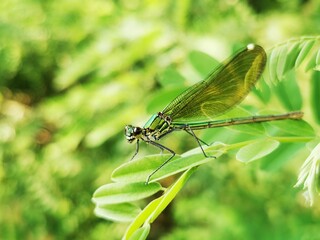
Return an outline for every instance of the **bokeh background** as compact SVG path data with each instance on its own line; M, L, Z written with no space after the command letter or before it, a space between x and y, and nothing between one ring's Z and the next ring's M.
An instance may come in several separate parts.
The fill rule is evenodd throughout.
M94 217L91 197L96 188L109 182L112 170L131 157L135 147L126 143L123 133L124 126L129 123L142 125L152 113L148 104L161 89L167 87L159 79L167 74L174 75L174 69L187 79L188 86L202 78L189 68L188 54L195 50L207 53L220 61L229 56L234 50L251 42L259 43L267 49L290 38L320 34L320 2L316 0L272 0L268 1L240 0L202 0L198 1L182 0L173 1L163 0L128 1L124 0L72 0L50 1L28 0L0 0L0 239L120 239L127 225ZM150 239L320 239L320 206L316 204L311 208L306 204L300 190L292 187L296 182L298 169L309 152L301 152L296 160L261 169L260 162L244 165L236 161L214 162L201 167L178 197L153 225ZM182 142L183 136L169 138L166 143L178 152L186 150ZM155 150L142 145L140 154L145 155ZM308 95L308 89L302 89L303 95Z

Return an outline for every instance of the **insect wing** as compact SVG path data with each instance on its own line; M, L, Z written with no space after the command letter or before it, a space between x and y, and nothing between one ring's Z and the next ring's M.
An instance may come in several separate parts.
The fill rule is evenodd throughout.
M257 45L253 45L251 44L245 49L237 53L232 59L221 65L210 74L205 80L194 85L178 96L162 111L165 115L170 116L173 122L186 123L192 121L194 122L210 120L224 113L243 100L247 95L260 77L266 64L266 54L263 48Z

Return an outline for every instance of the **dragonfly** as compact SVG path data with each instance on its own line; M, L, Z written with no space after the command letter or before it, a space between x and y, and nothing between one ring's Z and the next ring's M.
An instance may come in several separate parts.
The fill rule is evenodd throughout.
M162 111L155 114L141 127L130 125L125 126L125 137L129 143L136 142L136 150L132 159L138 154L140 140L161 149L161 153L165 150L172 154L163 163L149 174L145 182L148 183L151 177L172 159L176 154L172 149L159 143L158 140L175 131L184 131L194 137L205 157L216 157L207 155L201 144L207 144L196 136L193 130L197 130L235 125L266 122L271 121L289 119L302 119L303 113L299 111L275 115L263 115L214 120L214 119L230 110L244 99L255 85L262 74L266 65L267 57L265 50L260 46L256 44L249 44L238 52L230 59L225 61L212 71L204 80L197 83L187 89L170 102Z

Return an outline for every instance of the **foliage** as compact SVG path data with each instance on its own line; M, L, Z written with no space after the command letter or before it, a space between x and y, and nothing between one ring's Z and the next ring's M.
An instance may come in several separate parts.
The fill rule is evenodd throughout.
M229 154L228 158L235 158L240 161L247 163L264 158L264 161L282 162L292 158L293 153L292 149L285 154L274 154L280 147L280 143L290 143L309 142L318 138L314 133L312 127L303 121L289 120L281 122L268 122L268 126L261 128L261 126L240 126L237 130L256 135L255 137L242 135L232 144L216 144L206 149L207 154L212 155L217 157ZM164 190L164 194L149 203L137 216L132 222L122 239L146 239L150 230L150 225L160 213L175 197L178 192L186 182L186 180L196 168L199 165L210 162L212 158L206 158L198 146L198 148L185 153L176 157L158 171L152 179L152 181L158 181L180 172L185 171L170 187ZM305 52L310 50L313 45L318 42L318 38L308 38L307 40L303 39L288 42L279 46L280 50L273 48L270 55L269 66L268 72L271 80L279 65L288 66L287 70L277 71L277 82L283 80L287 71L291 69L293 66L298 67L306 56ZM150 173L164 162L171 155L161 154L159 155L147 156L142 158L122 165L113 172L112 178L116 183L105 186L116 185L120 182L136 184L135 182L143 183ZM298 186L303 183L309 194L308 200L313 203L317 195L319 195L319 163L320 155L318 150L320 143L318 145L307 160L299 177ZM109 207L104 202L104 197L109 196L111 191L103 193L99 188L95 193L93 199L96 205L96 212ZM131 200L130 196L134 196L136 191L133 187L130 191L124 191L127 197L120 198L128 203L135 202L137 199ZM116 221L122 221L122 215L118 218L112 218L113 215L106 212L102 217ZM281 49L288 48L296 52L289 54ZM286 99L282 93L279 97L281 102L286 103ZM303 47L291 47L292 42L296 42ZM147 192L149 188L148 184L145 185L145 194L148 198ZM291 88L289 92L294 95L294 90L299 91L299 88L293 89ZM317 47L314 56L318 55L320 48ZM285 91L286 85L275 86L281 88ZM290 145L281 146L282 150L290 147ZM312 69L317 69L319 64L314 64ZM303 144L294 150L296 151L305 146ZM315 63L317 61L311 58L309 62ZM198 64L205 61L199 60ZM118 191L113 195L118 196ZM172 77L178 74L172 73ZM313 164L311 168L306 166ZM113 209L113 203L109 206ZM309 46L307 51L305 46ZM257 132L256 127L260 128ZM311 40L313 44L309 44ZM295 55L295 59L291 58ZM300 103L297 107L301 107ZM121 208L121 212L125 210Z
M0 239L103 239L119 239L122 235L157 239L234 238L254 239L258 236L269 238L318 238L319 207L316 192L318 191L314 175L319 159L316 135L319 131L319 71L314 71L319 65L319 41L317 37L296 37L289 41L293 36L310 36L319 34L319 3L315 1L272 1L268 4L251 1L81 1L29 1L3 0L0 4L0 151ZM150 114L160 110L174 96L188 86L202 79L216 62L209 56L214 56L220 61L249 42L255 42L269 49L269 69L255 91L241 106L254 115L262 113L261 109L282 112L301 109L305 112L304 122L286 122L201 131L198 135L206 142L217 142L205 150L220 157L216 160L203 158L202 153L194 147L192 139L179 134L163 140L163 144L181 153L155 176L149 185L144 184L145 177L166 157L158 154L148 155L154 150L142 146L138 155L142 158L126 163L135 150L124 141L123 128L128 123L143 124ZM303 159L307 159L297 182L303 185L314 200L312 208L307 208L299 190L290 188L295 184L298 168L302 165ZM114 223L113 220L130 221L130 225ZM263 158L254 162L257 153ZM106 184L112 176L114 182ZM261 152L251 153L261 147Z

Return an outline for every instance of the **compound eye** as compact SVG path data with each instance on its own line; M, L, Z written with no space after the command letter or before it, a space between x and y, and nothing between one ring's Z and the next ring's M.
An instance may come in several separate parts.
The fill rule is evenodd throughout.
M127 125L125 128L125 136L130 137L133 135L134 131L135 128L131 125Z
M134 127L133 132L135 135L141 134L142 130L140 127Z

